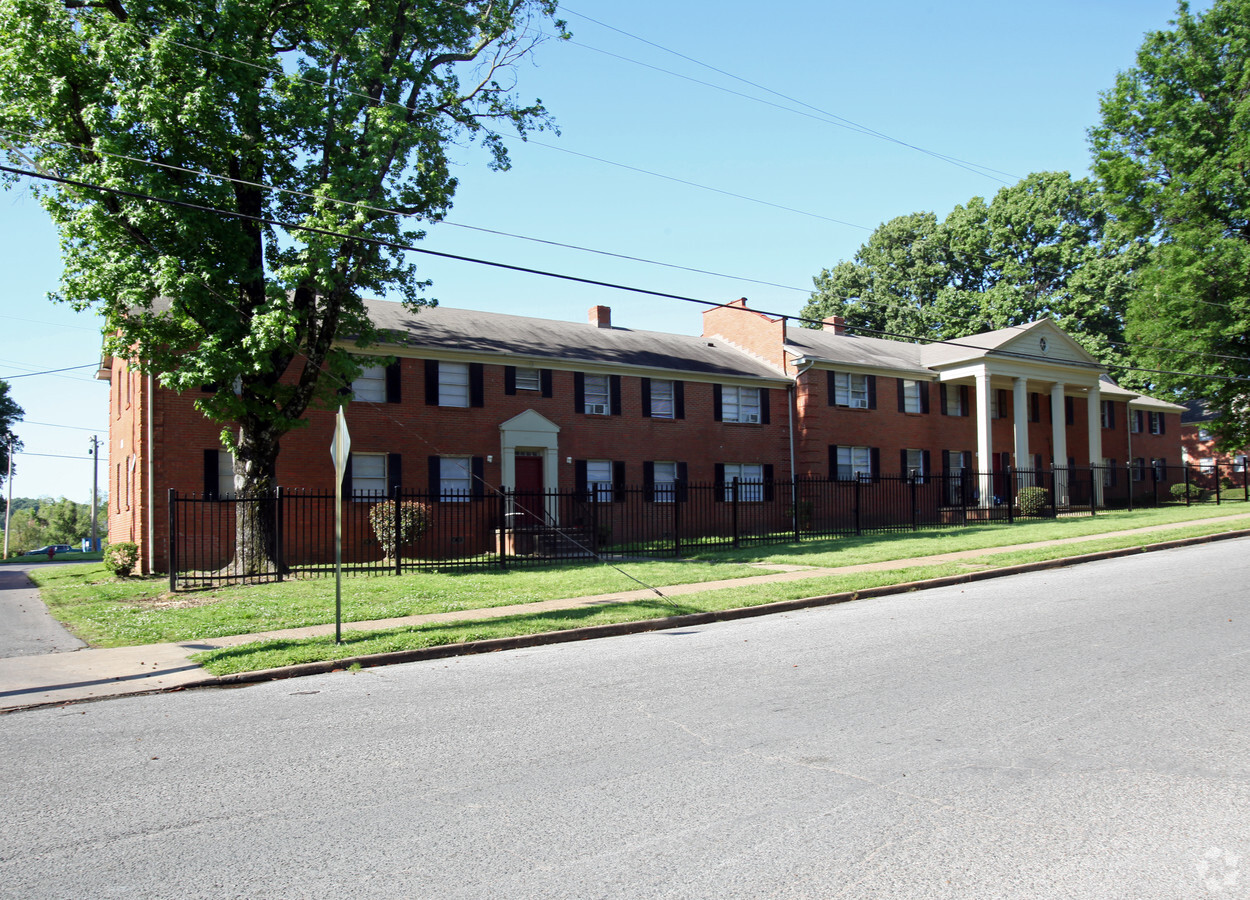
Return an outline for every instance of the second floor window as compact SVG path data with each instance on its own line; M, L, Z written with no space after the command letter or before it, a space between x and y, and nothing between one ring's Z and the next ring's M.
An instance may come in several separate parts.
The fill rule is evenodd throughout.
M912 380L902 380L903 411L907 413L918 413L922 412L921 390L922 386L920 382Z
M352 396L353 400L379 403L385 402L387 398L386 383L386 366L377 365L363 368L360 375L352 382Z
M440 362L438 366L438 405L450 407L470 407L470 384L469 367L467 363Z
M1149 415L1149 430L1151 434L1160 435L1165 433L1165 427L1162 413L1152 412Z
M675 418L674 392L674 383L670 381L653 379L650 383L650 416L654 418Z
M867 375L839 372L834 372L834 379L835 388L834 395L835 405L853 408L869 408L869 388Z
M610 404L611 400L609 376L605 375L586 374L584 382L584 412L588 414L608 415L611 410Z
M722 392L722 421L727 422L750 423L757 423L761 422L760 411L760 388L730 387L723 387Z

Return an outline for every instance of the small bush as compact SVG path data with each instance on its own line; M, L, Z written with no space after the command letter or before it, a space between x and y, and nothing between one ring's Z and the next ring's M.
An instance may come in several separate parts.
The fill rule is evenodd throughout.
M1045 488L1037 486L1028 486L1019 489L1017 502L1019 507L1020 515L1026 517L1037 517L1043 514L1048 504L1048 493Z
M399 505L399 529L396 535L396 516L395 501L388 500L372 505L369 514L370 524L387 560L394 560L399 546L417 539L427 531L432 521L431 509L427 504L414 501L401 501Z
M138 561L139 547L133 542L119 542L107 546L103 552L102 563L109 572L118 577L130 577Z
M1205 500L1207 495L1207 491L1196 484L1190 484L1178 483L1170 486L1170 492L1174 500L1180 502L1184 502L1186 498L1186 493L1188 488L1188 495L1191 502L1201 502Z

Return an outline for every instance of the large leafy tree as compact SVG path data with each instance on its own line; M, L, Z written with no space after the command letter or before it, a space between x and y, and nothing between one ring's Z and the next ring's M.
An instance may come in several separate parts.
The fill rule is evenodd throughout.
M0 487L7 479L11 460L9 455L21 449L22 443L12 429L23 417L24 411L9 394L10 386L8 382L0 380Z
M0 0L0 136L11 144L10 160L81 184L54 183L38 190L61 235L65 264L59 299L104 311L108 348L179 390L217 387L196 400L202 411L227 427L223 436L235 456L235 489L248 494L272 489L281 435L302 422L309 405L328 402L358 370L343 336L362 346L377 338L360 296L395 288L415 308L425 287L405 255L375 242L413 243L422 237L419 224L443 217L457 188L447 154L453 141L481 141L498 168L509 164L500 129L521 133L550 124L541 102L521 103L512 94L514 69L542 33L537 21L555 15L555 0L152 0ZM263 555L263 528L241 525L244 542ZM275 227L274 221L317 230Z
M1172 28L1148 34L1138 53L1136 66L1120 74L1113 88L1102 96L1102 123L1091 130L1095 173L1102 179L1116 224L1130 235L1157 245L1153 263L1143 274L1128 306L1128 335L1143 345L1140 354L1157 368L1191 375L1159 375L1160 382L1194 398L1205 398L1221 414L1215 426L1226 448L1240 448L1250 442L1250 239L1250 0L1217 0L1204 14L1194 15L1182 1Z
M1123 315L1133 278L1149 252L1144 242L1123 241L1109 235L1103 198L1094 183L1059 172L1036 173L997 192L991 201L976 196L940 221L931 212L900 216L881 225L853 258L814 278L816 288L802 314L812 319L841 314L851 324L901 337L927 340L953 338L1051 317L1109 366L1127 361L1123 343Z

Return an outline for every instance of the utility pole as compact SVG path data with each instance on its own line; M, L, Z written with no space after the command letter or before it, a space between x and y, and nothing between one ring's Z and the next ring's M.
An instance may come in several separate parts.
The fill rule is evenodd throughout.
M3 555L2 559L8 559L9 539L9 533L12 493L13 438L10 434L8 440L8 453L6 485L7 494L5 510Z
M98 486L98 452L101 441L97 436L91 435L89 453L93 458L93 482L91 502L91 548L93 552L99 550L97 520Z

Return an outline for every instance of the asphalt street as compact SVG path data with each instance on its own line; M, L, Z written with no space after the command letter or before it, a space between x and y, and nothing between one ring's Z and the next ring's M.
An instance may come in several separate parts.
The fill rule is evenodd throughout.
M0 895L22 897L808 898L1131 898L1250 897L1250 566L1250 540L1235 540L954 587L689 629L275 682L233 690L202 690L17 712L0 719Z

